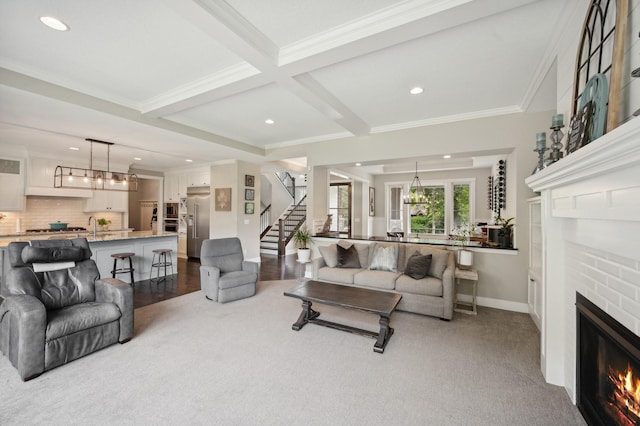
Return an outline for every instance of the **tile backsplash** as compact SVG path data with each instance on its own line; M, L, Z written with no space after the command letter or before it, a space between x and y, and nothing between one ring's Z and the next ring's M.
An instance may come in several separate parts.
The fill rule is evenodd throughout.
M26 210L21 212L2 212L6 217L0 221L0 236L13 234L31 229L38 229L49 228L49 224L60 221L66 223L71 227L83 227L90 229L88 222L91 215L111 220L110 229L123 229L124 214L111 212L84 213L84 199L80 198L45 197L37 196L26 198Z

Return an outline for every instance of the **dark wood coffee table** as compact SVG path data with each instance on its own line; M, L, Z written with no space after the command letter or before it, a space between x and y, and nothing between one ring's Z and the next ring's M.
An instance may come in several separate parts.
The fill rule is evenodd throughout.
M389 324L391 315L402 298L400 294L348 286L315 281L309 281L283 293L287 296L302 299L302 311L298 319L292 326L293 330L298 331L308 323L312 323L344 331L375 338L374 351L382 354L394 330ZM319 313L311 308L313 302L371 313L379 315L380 330L378 333L333 322L318 319Z

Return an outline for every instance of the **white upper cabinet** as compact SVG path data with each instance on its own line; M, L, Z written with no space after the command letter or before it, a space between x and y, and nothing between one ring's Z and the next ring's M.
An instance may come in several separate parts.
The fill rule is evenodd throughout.
M54 176L56 168L61 162L58 160L29 157L28 163L27 183L25 193L27 195L51 196L68 197L81 197L85 198L93 196L91 189L66 188L54 188ZM64 166L75 167L78 165L64 161Z
M201 169L196 169L190 170L187 174L187 187L206 186L210 186L210 168L203 168Z
M164 203L178 203L180 198L180 176L177 174L165 174L164 179Z
M0 160L0 211L21 211L25 209L25 171L24 173L25 162L23 159L2 157Z
M93 197L85 200L84 211L87 212L126 212L128 205L128 192L120 191L106 191L100 190L98 191L93 191Z

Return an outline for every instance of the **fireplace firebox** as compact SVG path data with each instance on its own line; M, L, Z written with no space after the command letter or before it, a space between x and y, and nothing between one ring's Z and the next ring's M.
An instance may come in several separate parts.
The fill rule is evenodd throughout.
M577 324L577 406L589 425L613 425L636 426L640 425L640 338L582 295L576 292Z

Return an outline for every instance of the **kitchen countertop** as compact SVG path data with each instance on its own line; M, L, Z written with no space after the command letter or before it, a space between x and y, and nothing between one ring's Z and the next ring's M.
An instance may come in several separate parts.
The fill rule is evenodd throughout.
M132 239L179 236L177 232L159 231L124 231L109 231L97 232L95 239L92 232L84 231L79 232L39 233L27 234L27 233L12 235L0 236L0 248L5 248L12 242L51 239L68 239L85 237L89 243L96 242L110 241Z

